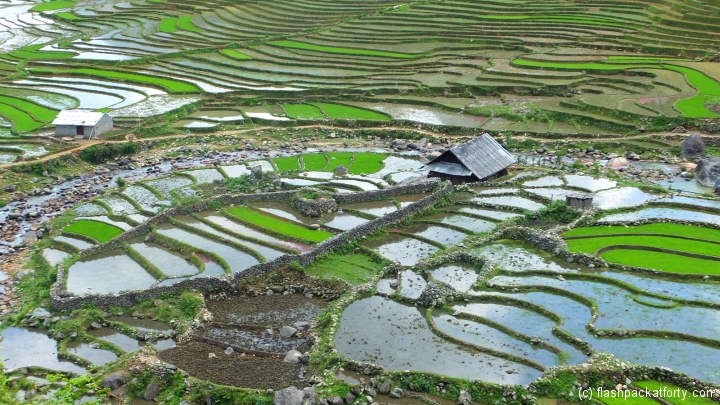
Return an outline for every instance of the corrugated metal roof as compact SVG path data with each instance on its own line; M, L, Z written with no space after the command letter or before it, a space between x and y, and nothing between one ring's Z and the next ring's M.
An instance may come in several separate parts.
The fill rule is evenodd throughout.
M100 112L94 112L91 110L77 109L75 110L65 110L61 111L52 123L54 125L65 125L88 126L94 126L107 114Z
M483 134L477 138L457 146L446 152L452 153L456 158L480 180L484 179L497 173L516 163L518 161L488 134ZM438 161L444 161L443 154L428 164L426 167Z
M474 173L461 164L454 163L441 161L434 161L429 163L425 166L427 170L450 175L461 176L470 176Z

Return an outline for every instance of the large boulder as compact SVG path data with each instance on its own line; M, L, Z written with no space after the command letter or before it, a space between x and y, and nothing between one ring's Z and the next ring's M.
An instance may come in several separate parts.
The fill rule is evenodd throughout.
M701 156L705 154L705 147L703 139L699 133L694 133L684 139L681 143L682 148L681 157L682 159L695 158Z
M100 385L101 388L110 388L112 391L125 385L131 376L129 372L124 370L120 370L112 373L105 377L102 381Z
M708 187L713 187L718 179L720 179L720 158L716 157L705 157L699 161L696 170L696 180L702 185Z
M301 390L293 386L274 392L274 405L302 405L304 394Z

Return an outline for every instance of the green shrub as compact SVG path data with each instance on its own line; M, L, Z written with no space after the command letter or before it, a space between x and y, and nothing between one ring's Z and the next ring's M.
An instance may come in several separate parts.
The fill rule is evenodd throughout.
M535 212L529 212L525 213L525 218L529 220L551 220L563 223L570 223L581 216L582 212L567 207L565 201L559 200L551 202L547 207Z
M90 163L97 164L103 163L110 159L113 159L119 156L136 154L139 149L138 144L133 142L127 142L129 143L111 144L108 143L99 145L94 145L84 149L80 153L80 157L81 159Z

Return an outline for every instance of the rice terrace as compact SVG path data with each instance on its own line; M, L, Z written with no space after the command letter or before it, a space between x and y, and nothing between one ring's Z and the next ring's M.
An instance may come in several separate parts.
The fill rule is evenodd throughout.
M720 402L720 0L552 0L298 1L152 0L5 0L0 12L0 404L225 405L412 405L710 405Z

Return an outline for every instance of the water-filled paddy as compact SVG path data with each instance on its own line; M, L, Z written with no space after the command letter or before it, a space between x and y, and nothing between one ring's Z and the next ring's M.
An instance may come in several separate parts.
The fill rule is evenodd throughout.
M97 348L92 348L89 344L75 341L67 344L68 353L69 352L81 358L89 361L94 365L103 365L114 361L117 359L117 355L110 351Z
M172 252L161 246L153 243L137 243L130 246L142 255L165 274L169 277L178 277L189 276L198 273L198 268L186 260L179 254Z
M157 281L139 265L121 251L111 251L98 255L89 257L74 264L68 269L67 282L67 290L78 295L119 293L121 291L145 290Z
M2 331L2 343L0 346L0 355L2 358L3 364L6 369L15 369L34 366L46 368L50 370L65 371L77 374L86 374L85 369L71 362L63 360L59 360L57 356L58 352L56 340L51 339L43 330L10 327Z
M447 246L451 246L457 244L468 236L467 233L456 231L456 230L440 226L425 224L416 224L401 228L402 232L407 232Z
M471 198L469 201L488 205L520 209L521 210L527 210L534 211L539 210L545 207L543 204L521 197L513 196L500 196L496 197L479 197Z
M638 206L660 197L647 193L639 189L631 187L622 187L609 190L601 191L595 194L593 202L593 206L599 209L606 210Z
M449 265L440 267L432 271L432 278L446 284L458 291L463 292L470 290L478 279L477 269L469 265L460 264L462 265Z
M644 208L637 211L610 215L600 218L597 222L625 222L655 219L670 219L681 220L693 222L720 225L720 215L709 214L703 212L679 209L667 208Z
M373 249L386 258L392 261L396 261L405 266L414 266L421 260L440 250L434 246L412 238L392 235L379 241L371 241L364 244Z

